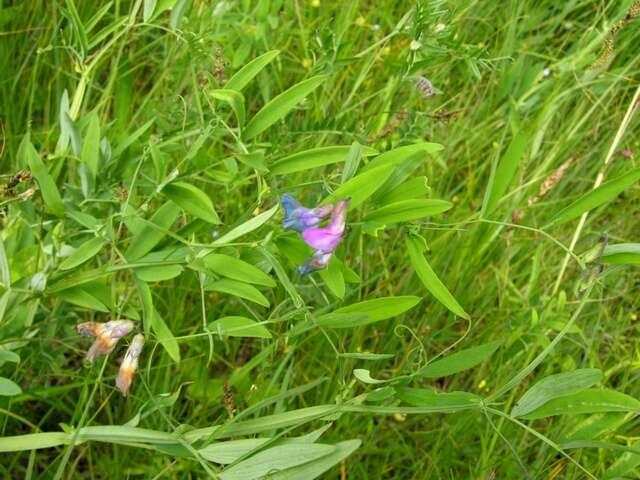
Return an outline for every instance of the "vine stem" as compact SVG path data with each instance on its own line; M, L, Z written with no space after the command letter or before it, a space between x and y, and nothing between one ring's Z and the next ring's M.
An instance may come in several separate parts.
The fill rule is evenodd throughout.
M616 150L630 123L632 117L637 107L640 97L640 85L636 90L632 99L605 158L603 166L596 178L593 189L598 188L603 182L606 168L611 161ZM556 294L560 286L570 258L579 239L590 211L586 211L582 215L572 238L569 249L563 260L552 294Z

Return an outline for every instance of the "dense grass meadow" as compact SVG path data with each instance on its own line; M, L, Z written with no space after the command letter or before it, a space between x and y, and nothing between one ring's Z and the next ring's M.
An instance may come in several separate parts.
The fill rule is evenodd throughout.
M428 479L630 479L640 477L640 3L636 0L495 1L161 0L0 0L0 473L10 479Z

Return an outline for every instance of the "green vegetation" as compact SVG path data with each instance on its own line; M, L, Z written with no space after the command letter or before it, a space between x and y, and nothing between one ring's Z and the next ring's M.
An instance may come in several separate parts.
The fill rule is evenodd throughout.
M36 0L0 3L0 472L7 478L423 479L428 478L637 478L640 473L638 357L640 233L640 3L634 0L542 2L421 1L231 0ZM327 205L350 196L347 232L326 268L302 277L296 269L312 252L297 233L283 229L282 194L291 194L307 206ZM134 331L91 365L85 358L93 339L78 335L78 323L135 320ZM127 398L116 387L119 364L135 333L146 339ZM105 327L85 324L83 334Z

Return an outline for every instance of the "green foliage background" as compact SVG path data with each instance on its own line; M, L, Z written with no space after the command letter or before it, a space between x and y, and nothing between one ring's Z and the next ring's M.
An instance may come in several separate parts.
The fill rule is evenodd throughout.
M27 3L0 1L0 172L2 176L0 266L0 469L7 478L523 478L635 478L638 474L638 286L640 199L638 183L640 63L638 1L598 2L360 1L34 0ZM295 269L310 253L296 235L282 231L278 197L290 192L309 206L350 194L355 200L346 237L327 271L300 278ZM126 339L108 359L89 366L83 359L90 342L76 335L77 322L133 318L148 339L129 398L123 398L113 384ZM264 53L262 65L242 78L233 75ZM428 96L416 86L422 76L433 84L436 94ZM222 462L217 447L237 452Z

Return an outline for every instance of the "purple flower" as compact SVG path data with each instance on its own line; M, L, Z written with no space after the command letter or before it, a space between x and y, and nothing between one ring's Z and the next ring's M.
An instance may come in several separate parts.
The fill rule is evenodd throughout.
M349 200L343 200L338 202L333 210L329 224L325 227L314 227L305 229L301 234L305 242L314 249L324 252L333 252L337 247L342 239L343 234L345 230L346 220L346 216Z
M435 94L435 90L433 84L429 80L424 77L419 77L419 78L416 84L417 89L422 92L423 99L427 99L431 98Z
M311 227L315 227L321 223L323 219L330 215L334 207L332 204L315 208L307 208L301 205L296 199L286 194L281 196L281 201L285 216L283 224L283 228L294 230L300 233Z
M333 209L330 220L326 227L314 227L305 229L302 233L303 241L316 250L297 271L303 275L310 273L316 270L322 269L327 267L334 252L342 240L345 231L346 223L346 216L349 203L349 199L345 199L336 203Z

